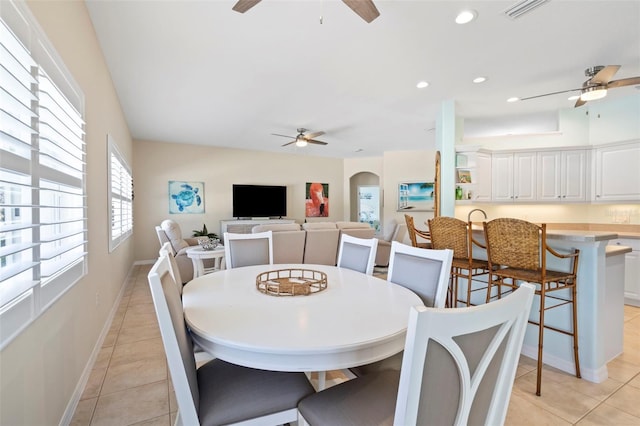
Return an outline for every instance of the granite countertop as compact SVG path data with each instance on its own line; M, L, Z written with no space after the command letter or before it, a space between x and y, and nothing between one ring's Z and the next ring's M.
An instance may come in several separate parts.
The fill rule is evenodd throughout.
M632 248L627 246L610 245L606 245L606 257L614 256L632 252Z
M558 240L580 242L592 242L612 240L618 238L618 233L599 231L591 231L569 230L554 229L552 230L547 230L547 238L550 240Z
M640 239L640 225L628 224L617 224L595 223L549 223L547 226L547 230L560 230L593 231L614 233L617 234L617 238L625 238Z
M640 225L599 224L563 223L547 223L547 236L549 240L571 241L578 242L592 242L607 241L619 238L636 238L640 239ZM477 233L483 231L482 223L473 223L473 230Z

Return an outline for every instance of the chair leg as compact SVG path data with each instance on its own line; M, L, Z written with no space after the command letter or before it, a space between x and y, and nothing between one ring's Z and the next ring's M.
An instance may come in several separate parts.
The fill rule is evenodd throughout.
M490 303L491 299L491 293L493 281L493 275L490 271L489 273L487 285L487 290L486 303Z
M452 266L452 269L450 279L450 285L448 291L448 297L447 299L448 307L456 308L458 303L459 280L460 270L457 268Z
M474 270L471 269L467 270L467 298L466 303L467 307L471 306L471 301L470 303L471 298L472 286L472 281L473 271Z
M455 308L455 296L457 284L457 277L455 271L456 270L452 268L452 272L450 278L450 283L448 288L447 301L447 307L451 308Z
M576 374L576 378L581 378L580 366L579 361L578 338L577 308L577 287L575 281L572 290L572 304L573 326L573 335L574 355Z
M542 284L540 294L540 301L539 324L538 354L537 361L537 372L536 393L537 397L541 395L541 383L542 369L543 347L544 329L545 295L545 291L544 284Z
M326 371L318 371L318 391L324 390L326 387Z

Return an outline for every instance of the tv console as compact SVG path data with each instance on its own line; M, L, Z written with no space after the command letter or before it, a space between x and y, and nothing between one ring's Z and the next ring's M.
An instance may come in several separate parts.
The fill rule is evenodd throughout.
M270 224L286 224L295 223L295 219L233 219L229 220L220 220L220 232L222 236L226 232L248 234L246 233L251 233L252 228L257 225Z

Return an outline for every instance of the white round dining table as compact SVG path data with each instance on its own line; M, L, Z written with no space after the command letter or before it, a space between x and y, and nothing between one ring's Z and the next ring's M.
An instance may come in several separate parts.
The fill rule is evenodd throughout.
M223 270L202 276L191 281L183 288L183 303L185 319L194 341L213 356L232 363L254 368L276 371L326 371L347 368L374 362L403 351L410 307L423 304L420 298L408 289L378 278L348 269L325 265L301 264L278 264L253 266ZM313 270L327 273L327 289L309 295L289 296L275 296L262 293L256 288L256 277L263 272L289 268Z

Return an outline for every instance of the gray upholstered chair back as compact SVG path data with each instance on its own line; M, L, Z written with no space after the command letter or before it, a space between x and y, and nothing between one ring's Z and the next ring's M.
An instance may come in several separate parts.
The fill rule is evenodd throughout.
M535 288L529 284L524 284L515 293L495 303L460 309L432 309L417 307L411 310L397 400L394 424L500 425L504 422Z
M272 231L247 234L224 233L225 249L225 260L226 268L229 269L246 266L273 264L273 254Z
M453 254L453 250L435 250L412 247L393 240L391 250L388 274L388 281L408 288L418 295L427 307L444 307L446 298L448 284L451 271L451 266Z
M359 238L346 234L342 234L339 248L337 266L350 269L370 275L373 273L378 240L374 238L365 239Z
M199 425L198 414L199 394L195 360L192 341L185 323L181 299L177 289L177 285L170 271L170 259L166 256L161 256L151 269L148 275L148 279L159 325L169 369L177 400L180 414L183 424Z

